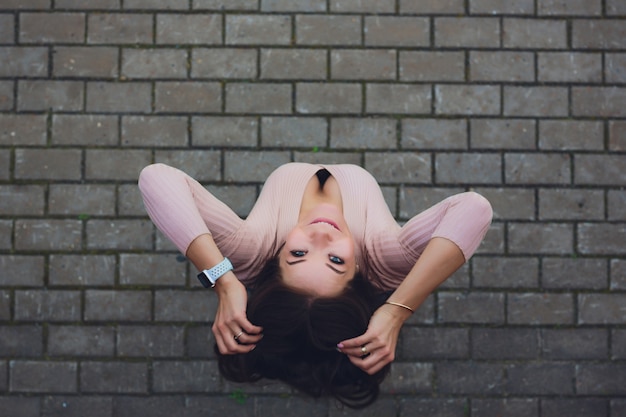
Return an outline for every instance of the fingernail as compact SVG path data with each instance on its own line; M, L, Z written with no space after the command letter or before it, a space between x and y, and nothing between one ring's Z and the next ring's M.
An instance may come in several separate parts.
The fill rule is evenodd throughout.
M343 343L338 343L337 346L339 349L345 348L344 347Z
M338 347L336 347L336 351L340 353L343 353L341 349Z

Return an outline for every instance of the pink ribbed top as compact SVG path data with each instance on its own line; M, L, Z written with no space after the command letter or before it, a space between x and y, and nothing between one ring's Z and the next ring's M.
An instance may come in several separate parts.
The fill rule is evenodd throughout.
M246 219L242 219L201 185L180 170L161 164L150 165L141 172L139 184L147 211L156 226L184 253L192 241L201 234L211 233L221 252L231 260L239 279L247 284L260 270L266 261L274 255L291 229L296 225L306 184L319 169L326 168L337 181L342 195L344 216L355 240L358 264L375 286L387 290L396 288L412 267L432 237L448 238L460 247L466 259L470 258L482 240L491 222L492 212L489 203L480 195L470 192L455 195L417 215L400 227L391 214L375 179L363 168L353 165L317 165L302 163L289 163L278 168L269 176L256 203Z

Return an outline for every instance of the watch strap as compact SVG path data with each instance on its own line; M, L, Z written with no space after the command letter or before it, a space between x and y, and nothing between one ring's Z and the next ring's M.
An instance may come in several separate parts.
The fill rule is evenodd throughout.
M217 280L222 276L233 269L232 264L229 259L225 257L224 260L219 263L210 269L206 269L200 272L197 277L201 283L205 288L214 287Z

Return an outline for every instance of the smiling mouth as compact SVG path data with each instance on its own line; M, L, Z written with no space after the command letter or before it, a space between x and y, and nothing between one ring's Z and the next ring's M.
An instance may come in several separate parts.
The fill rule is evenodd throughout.
M340 231L340 230L337 224L329 219L319 218L320 219L316 219L312 222L309 224L326 224L334 228L335 229Z

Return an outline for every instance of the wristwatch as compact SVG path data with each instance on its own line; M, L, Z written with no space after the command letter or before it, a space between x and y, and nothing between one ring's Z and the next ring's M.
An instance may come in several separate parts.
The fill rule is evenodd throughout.
M229 259L225 257L224 260L219 263L210 269L206 269L199 273L197 277L201 283L205 288L214 287L217 280L229 271L233 270L233 266Z

